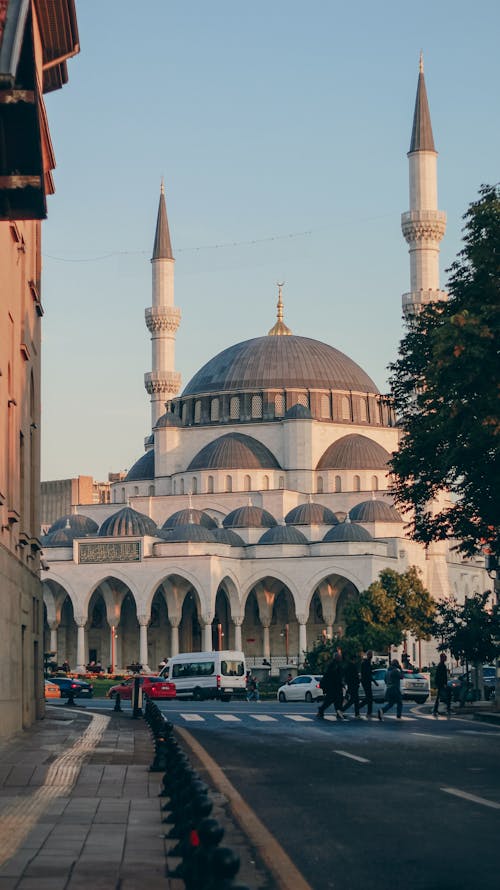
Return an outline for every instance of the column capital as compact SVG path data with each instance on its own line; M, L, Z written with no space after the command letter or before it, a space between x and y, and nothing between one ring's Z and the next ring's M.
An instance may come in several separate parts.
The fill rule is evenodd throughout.
M212 613L202 613L200 616L200 621L202 624L206 626L211 624L215 615Z
M181 621L181 616L179 615L170 615L169 613L168 619L170 623L171 627L179 628Z
M85 627L87 623L88 619L88 616L74 616L74 620L76 625L79 627Z
M138 622L140 626L148 626L150 622L150 615L142 614L138 614L137 617Z
M232 620L234 625L240 627L242 626L244 620L244 616L240 615L236 616L231 616L231 620Z
M308 617L308 615L302 613L296 615L299 625L307 625Z

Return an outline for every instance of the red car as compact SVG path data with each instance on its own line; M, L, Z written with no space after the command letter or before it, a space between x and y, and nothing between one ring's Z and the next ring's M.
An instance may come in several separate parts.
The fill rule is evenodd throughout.
M139 678L140 684L144 695L152 699L168 699L175 698L176 694L176 690L175 683L168 681L161 677L157 676L145 676L141 675ZM122 700L131 700L133 692L135 677L131 677L121 683L111 687L108 691L107 696L113 700L118 694Z

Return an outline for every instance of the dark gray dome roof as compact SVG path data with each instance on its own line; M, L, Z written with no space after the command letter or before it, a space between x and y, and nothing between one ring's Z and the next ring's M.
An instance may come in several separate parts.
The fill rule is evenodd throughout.
M294 507L285 517L285 521L287 525L326 525L331 526L337 524L338 521L334 513L328 508L320 504L307 502Z
M158 528L151 518L129 507L124 507L104 521L99 530L99 535L112 537L129 536L158 535Z
M391 456L383 447L368 437L360 434L353 434L344 436L329 446L320 459L317 466L317 470L326 469L384 469Z
M82 536L69 528L60 528L53 531L44 536L41 542L43 547L53 547L72 546L74 538Z
M358 524L349 522L342 522L327 532L322 540L325 542L353 542L372 541L373 537L368 531Z
M145 446L150 446L154 445L154 435L152 432L145 440Z
M228 528L215 528L212 532L217 542L228 544L232 546L245 546L241 537L233 530Z
M155 428L172 427L180 427L184 426L184 425L180 417L172 412L167 412L160 417L156 423Z
M212 529L216 528L217 524L214 519L202 511L191 508L179 510L166 519L161 528L166 529L182 525L193 524L203 525L205 528Z
M124 482L139 481L145 481L154 480L154 449L149 449L138 459L130 469L125 477Z
M261 544L307 544L308 541L304 534L293 526L289 526L277 525L276 527L270 528L263 534L258 543Z
M310 409L302 404L295 404L287 410L284 416L284 420L295 419L312 419L312 415Z
M206 393L215 393L237 391L244 389L315 388L351 390L373 393L379 392L374 382L354 361L333 347L313 339L293 335L289 336L265 336L238 343L226 349L207 362L194 376L184 389L182 396Z
M187 542L196 543L202 542L215 543L216 541L214 534L211 530L202 525L193 523L187 523L182 525L178 525L173 527L160 529L157 534L165 541L171 543Z
M65 529L69 522L70 529L74 532L73 537L81 537L97 533L98 525L94 520L81 514L66 514L55 521L49 528L48 533L49 534L60 529Z
M249 505L235 509L224 518L223 523L224 528L271 528L278 524L272 515L267 511L257 506Z
M384 501L380 500L368 500L355 505L349 512L349 516L352 521L363 522L385 521L386 522L402 522L402 518L396 508Z
M269 449L255 438L238 433L230 433L216 439L202 448L189 464L187 471L211 469L280 469L280 465Z

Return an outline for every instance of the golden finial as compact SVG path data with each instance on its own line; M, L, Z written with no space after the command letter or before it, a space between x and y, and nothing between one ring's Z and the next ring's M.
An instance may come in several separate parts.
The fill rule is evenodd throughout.
M165 194L164 181L164 177L162 177L161 180L161 185L160 192L163 196Z
M419 68L419 73L424 73L423 51L423 50L420 51Z
M277 314L277 321L273 327L269 330L268 335L271 336L282 336L291 335L291 331L285 324L283 320L283 311L282 288L286 282L277 282L278 291Z

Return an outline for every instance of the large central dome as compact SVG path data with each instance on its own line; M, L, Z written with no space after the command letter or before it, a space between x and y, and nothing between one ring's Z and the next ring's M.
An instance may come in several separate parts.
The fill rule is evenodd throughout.
M183 396L238 391L249 389L305 389L350 390L366 393L378 394L379 390L369 376L352 359L333 347L313 339L293 336L265 336L238 343L226 349L207 362L194 376L184 389Z

